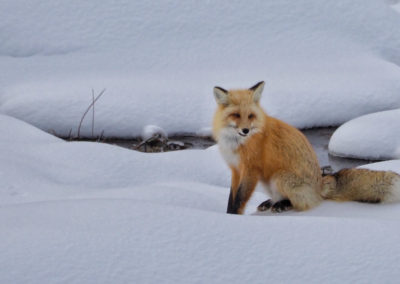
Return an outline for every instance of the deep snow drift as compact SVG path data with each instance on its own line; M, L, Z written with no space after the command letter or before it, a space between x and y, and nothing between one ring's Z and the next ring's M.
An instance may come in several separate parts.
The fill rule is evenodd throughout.
M329 152L334 155L345 157L376 160L383 160L400 158L400 109L370 114L352 120L340 126L331 137L329 144Z
M220 159L217 146L204 151L196 150L169 152L160 155L137 152L109 145L89 142L75 142L67 143L14 118L0 115L0 135L5 138L0 141L2 162L0 166L0 171L3 177L1 181L0 203L33 201L39 196L40 200L58 198L70 190L60 190L60 185L69 188L72 193L86 193L92 189L98 190L110 188L121 188L145 185L149 183L181 181L185 181L194 183L198 182L228 187L230 179L225 163Z
M5 71L0 78L0 112L20 118L48 131L53 131L60 135L76 135L81 116L92 100L92 88L96 94L106 87L106 91L95 107L95 135L132 137L140 135L146 125L157 125L169 134L179 132L195 132L210 125L215 103L212 97L212 87L217 84L227 88L250 86L260 80L267 81L262 104L271 115L276 116L298 127L337 125L363 114L400 107L400 57L400 15L382 0L277 1L258 1L250 3L224 0L217 3L203 3L194 1L157 3L156 8L152 2L120 0L111 3L94 1L34 1L4 1L0 14L4 24L0 35L7 40L0 41L0 69ZM88 116L82 127L82 135L91 136L91 120Z
M375 282L396 283L400 275L398 268L400 204L370 205L351 202L345 203L326 202L309 212L288 212L277 215L254 213L257 205L267 197L264 193L256 192L249 205L245 216L225 215L230 173L214 147L205 150L152 154L144 154L104 144L65 142L11 117L0 116L0 135L5 138L0 141L0 189L1 193L0 218L0 283L7 283L158 283L162 282L175 283L264 283L266 279L273 281L321 283L326 282ZM367 166L388 169L400 172L400 160Z

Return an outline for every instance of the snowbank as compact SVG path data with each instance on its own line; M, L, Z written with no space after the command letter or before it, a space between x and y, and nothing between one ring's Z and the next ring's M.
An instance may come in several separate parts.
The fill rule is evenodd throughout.
M0 79L0 112L25 120L47 131L53 131L60 135L75 135L83 113L92 100L91 89L98 93L105 87L107 91L95 106L95 135L127 137L140 136L145 125L157 125L170 134L181 132L195 132L210 125L215 103L212 97L212 87L217 84L227 88L250 86L261 79L267 81L262 104L268 112L298 127L337 125L363 114L400 107L400 57L400 15L382 0L281 1L277 2L257 1L251 4L228 0L206 3L191 1L175 3L170 2L158 3L156 7L151 2L119 0L111 3L94 1L25 1L5 1L0 13L4 26L0 34L6 40L0 41L0 70L5 70ZM88 115L82 127L82 136L91 136L91 120Z
M228 168L219 156L217 147L213 147L207 150L193 150L163 153L163 155L147 154L105 144L86 142L65 142L41 131L34 127L10 117L0 115L0 137L6 137L0 141L0 148L2 160L0 171L3 177L0 181L0 203L30 201L38 199L50 199L62 196L70 191L75 193L112 188L122 188L145 185L150 183L179 181L198 182L228 187L230 179Z
M215 147L206 150L153 154L143 154L114 146L92 143L64 142L28 124L0 114L0 136L11 138L0 140L0 252L0 283L110 283L164 283L264 283L266 279L275 282L338 282L375 282L396 283L400 275L398 268L400 204L372 205L351 202L345 203L325 202L314 210L306 212L287 212L278 215L255 213L256 206L267 197L258 191L251 200L244 217L225 214L226 204L229 191L229 173ZM378 167L387 167L400 173L400 159Z
M337 129L332 136L329 143L329 152L334 155L344 157L358 158L362 159L379 160L395 159L400 157L400 133L399 129L400 123L400 109L375 113L363 116L350 121L344 124Z
M368 164L361 166L361 168L365 168L373 170L378 170L393 171L398 173L399 175L400 173L400 159L396 159L398 160L391 160L380 162L379 162Z

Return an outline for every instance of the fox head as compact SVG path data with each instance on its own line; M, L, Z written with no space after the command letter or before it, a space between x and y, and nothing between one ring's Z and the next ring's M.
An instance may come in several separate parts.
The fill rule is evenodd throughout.
M214 96L218 105L216 113L214 117L214 137L218 142L221 138L234 141L239 144L256 133L260 131L263 126L265 114L259 104L259 103L264 86L264 82L262 81L248 89L226 90L220 87L214 87Z

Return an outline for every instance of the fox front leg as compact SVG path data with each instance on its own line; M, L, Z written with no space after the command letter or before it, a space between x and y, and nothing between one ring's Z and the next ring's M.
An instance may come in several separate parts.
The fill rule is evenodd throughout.
M233 196L232 187L231 187L228 201L227 208L227 213L231 214L235 214L232 212L234 212L233 201Z
M229 196L227 211L228 214L242 214L245 204L246 203L245 200L243 192L246 190L244 189L243 189L242 185L239 185L238 190L237 188L236 193L234 196L232 188Z
M231 173L232 171L231 180L231 185L229 197L227 207L227 213L234 214L238 214L236 213L232 213L235 211L233 206L234 198L235 197L239 187L240 179L239 173L237 169L233 167L231 167Z
M245 176L241 181L238 186L236 191L234 187L231 187L230 195L229 197L227 209L227 213L232 214L243 214L243 212L247 202L250 198L252 194L253 193L257 183L257 178L249 176Z

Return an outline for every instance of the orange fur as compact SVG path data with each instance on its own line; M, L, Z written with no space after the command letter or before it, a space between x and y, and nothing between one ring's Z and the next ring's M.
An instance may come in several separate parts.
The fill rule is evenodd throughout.
M321 198L320 193L322 182L318 161L315 153L307 140L302 133L293 127L277 119L268 116L259 105L259 99L263 86L263 81L250 89L227 91L217 87L213 90L219 105L214 117L213 134L219 145L222 153L232 170L232 182L230 198L228 205L228 213L237 213L242 214L246 204L259 181L266 185L282 199L289 199L296 210L306 210L320 204ZM250 130L247 135L243 136L245 129ZM276 202L281 200L272 200Z
M390 171L376 171L365 169L343 169L334 174L323 176L323 186L321 194L323 198L339 201L356 201L372 203L389 202L395 202L400 201L400 175Z
M275 118L268 116L259 105L260 97L265 83L261 82L249 89L227 91L219 87L213 88L218 107L214 117L213 134L218 143L222 155L232 170L232 180L227 212L235 214L242 214L246 204L253 192L258 182L263 182L272 198L259 205L258 210L264 211L272 207L272 211L278 212L289 209L293 206L296 210L306 210L318 205L323 198L341 201L384 202L400 202L400 175L387 171L374 171L362 169L344 169L336 173L322 177L316 155L311 146L303 134L293 127Z

